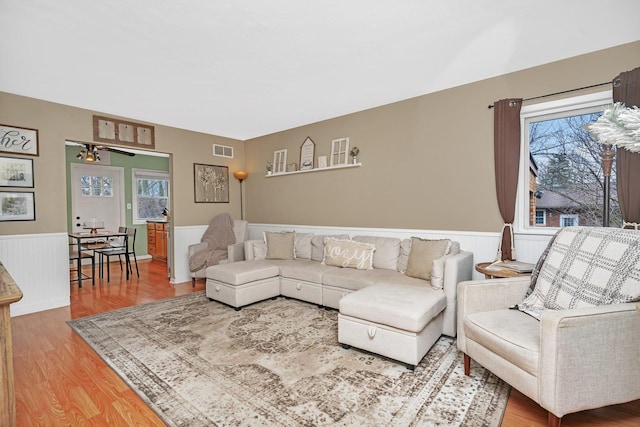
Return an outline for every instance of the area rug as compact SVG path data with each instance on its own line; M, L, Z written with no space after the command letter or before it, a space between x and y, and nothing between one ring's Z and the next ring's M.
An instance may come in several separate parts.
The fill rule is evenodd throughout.
M499 426L508 397L509 387L494 375L474 364L470 377L464 376L461 356L457 351L454 339L442 336L413 372L398 362L352 348L344 349L337 343L337 311L328 311L304 302L281 298L261 302L236 311L227 306L207 300L204 291L70 321L69 325L99 354L160 417L167 425L174 426L453 426Z

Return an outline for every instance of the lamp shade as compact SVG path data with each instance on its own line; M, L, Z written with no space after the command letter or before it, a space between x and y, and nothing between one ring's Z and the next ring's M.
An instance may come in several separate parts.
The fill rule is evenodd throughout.
M247 178L248 177L248 173L244 171L235 171L233 174L233 176L237 179L241 181Z

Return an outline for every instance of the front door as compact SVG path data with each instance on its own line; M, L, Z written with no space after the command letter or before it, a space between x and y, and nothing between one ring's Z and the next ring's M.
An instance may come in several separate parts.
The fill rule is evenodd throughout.
M124 169L120 167L81 164L73 163L71 167L72 222L72 232L83 231L83 222L93 219L104 222L105 229L111 231L118 230L118 226L125 226L126 222L124 205L125 201L123 185L124 181Z

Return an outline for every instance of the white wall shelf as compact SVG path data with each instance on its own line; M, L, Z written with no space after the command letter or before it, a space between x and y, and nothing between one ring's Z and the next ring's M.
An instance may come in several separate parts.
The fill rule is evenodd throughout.
M359 163L355 164L350 164L334 166L328 166L324 168L317 168L305 170L301 170L289 172L285 172L274 174L269 175L265 175L266 178L270 178L283 176L295 174L307 173L333 170L359 167L363 164Z

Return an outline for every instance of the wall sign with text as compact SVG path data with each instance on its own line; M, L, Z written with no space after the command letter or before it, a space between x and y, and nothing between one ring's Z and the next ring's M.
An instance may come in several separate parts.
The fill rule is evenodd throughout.
M38 141L38 130L34 129L18 127L8 125L0 124L0 152L24 155L39 156Z

